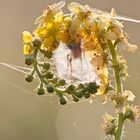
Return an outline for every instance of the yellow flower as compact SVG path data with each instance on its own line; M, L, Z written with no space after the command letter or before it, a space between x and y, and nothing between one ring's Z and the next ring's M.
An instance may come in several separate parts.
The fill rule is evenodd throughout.
M62 23L63 19L63 15L61 13L57 13L55 16L55 22Z
M42 15L36 19L35 24L43 25L41 24L45 23L46 24L54 19L54 16L60 13L62 14L62 8L64 7L65 3L64 1L60 1L62 2L51 4L53 5L47 5L45 9L44 10Z
M59 23L54 21L52 21L48 22L46 25L46 23L41 26L43 27L38 27L34 32L34 33L36 37L44 38L48 37L53 36L55 37L59 31L60 29L60 24Z
M52 48L53 43L54 39L51 35L50 37L44 39L44 43L43 41L44 46L42 47L47 48L49 48L47 49Z
M35 37L43 38L46 37L47 33L47 30L46 29L42 27L38 27L34 32Z
M23 54L26 55L31 55L33 52L33 46L30 44L25 44L23 48Z
M60 32L60 37L62 42L66 44L68 44L71 39L69 32L66 30L64 30Z
M47 36L54 35L59 31L59 24L54 22L51 22L47 24L46 28L47 32Z
M32 36L30 32L26 31L22 32L22 37L24 42L27 43L31 42L32 40Z
M51 36L49 37L44 39L43 45L42 48L45 48L51 51L54 51L56 48L57 50L57 48L59 44L60 43Z
M60 29L58 28L60 28L58 23L54 22L50 22L48 23L47 23L46 27L40 27L35 30L34 34L38 37L44 38L45 37L54 36L55 37L59 31Z

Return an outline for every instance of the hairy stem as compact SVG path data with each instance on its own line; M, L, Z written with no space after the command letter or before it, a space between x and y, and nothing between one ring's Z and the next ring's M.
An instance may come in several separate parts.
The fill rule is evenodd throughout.
M124 123L124 117L122 113L119 113L117 117L118 121L118 125L115 137L115 140L120 140L122 139L122 135ZM120 76L120 72L117 68L117 66L113 66L115 76L115 80L116 86L117 94L122 94L122 86ZM112 55L112 61L113 65L117 65L118 64L116 52L115 47L112 42L112 41L109 40L108 42L111 55Z

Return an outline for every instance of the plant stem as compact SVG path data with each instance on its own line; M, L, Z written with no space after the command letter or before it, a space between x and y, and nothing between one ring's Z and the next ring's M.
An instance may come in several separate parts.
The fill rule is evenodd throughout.
M45 84L46 85L50 85L51 87L51 85L48 81L43 78L38 67L38 63L36 61L33 66L34 68L34 73L35 71L38 76L40 80L40 82ZM57 89L58 88L54 87L55 92L61 94L65 93L65 91ZM33 56L34 56L37 61L37 57L38 49L35 49L34 52Z
M121 140L122 138L122 134L124 123L124 118L122 113L121 112L118 116L118 126L115 138L115 140Z
M118 121L118 125L115 137L115 140L121 140L122 138L122 134L124 123L124 118L123 113L119 113L117 117ZM113 66L115 76L115 80L116 86L117 94L122 94L122 86L120 76L120 72L117 68L116 66ZM116 52L115 47L112 42L113 41L108 40L108 41L110 52L112 56L112 61L113 65L117 65L118 64Z

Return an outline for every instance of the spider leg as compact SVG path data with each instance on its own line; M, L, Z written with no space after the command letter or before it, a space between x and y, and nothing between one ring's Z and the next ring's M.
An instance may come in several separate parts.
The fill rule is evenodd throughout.
M81 50L81 54L79 58L80 60L80 69L81 81L83 78L83 56L84 54L82 48Z
M67 73L69 74L67 74L70 78L71 80L72 76L72 54L68 54L67 57L67 70L68 68ZM70 68L70 74L69 71L69 66Z

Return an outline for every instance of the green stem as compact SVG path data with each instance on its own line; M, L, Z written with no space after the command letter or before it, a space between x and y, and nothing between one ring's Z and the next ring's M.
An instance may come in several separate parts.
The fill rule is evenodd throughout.
M34 66L34 70L37 74L41 82L42 82L47 85L48 85L48 83L42 76L39 70L37 62L35 62L33 66ZM38 49L35 49L34 52L33 56L34 56L37 61L37 57Z
M38 67L38 63L36 61L33 66L34 68L34 70L38 76L40 80L40 82L45 84L46 85L50 85L51 87L51 84L43 78ZM66 92L62 90L58 90L54 85L54 88L55 92L61 94L65 93ZM34 52L33 56L34 56L37 61L37 57L38 49L35 49Z
M121 140L122 138L122 134L124 123L124 117L122 113L121 112L118 116L118 126L115 138L115 140Z
M117 64L118 64L116 52L115 47L112 42L113 41L108 40L109 47L112 57L112 62L114 66L113 67L115 76L116 86L117 94L121 94L122 92L122 86L120 76L120 72L117 68ZM117 117L118 119L118 125L115 137L115 140L120 140L122 139L122 135L124 123L124 118L123 113L119 113Z

